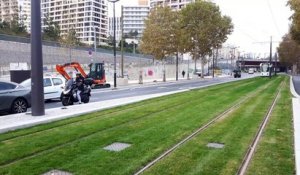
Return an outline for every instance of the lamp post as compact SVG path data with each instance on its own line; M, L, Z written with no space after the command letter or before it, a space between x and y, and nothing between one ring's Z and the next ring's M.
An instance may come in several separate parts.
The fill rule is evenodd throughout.
M32 79L31 88L31 92L35 93L31 93L32 115L33 116L40 116L45 115L44 98L43 77L43 65L42 50L41 29L41 23L40 0L31 0L31 9L36 9L31 11L31 75Z
M113 32L114 30L113 34L114 32L113 42L114 48L113 46L114 54L114 87L115 89L117 85L116 84L117 80L116 82L116 28L115 13L115 3L119 1L120 0L107 0L112 3L113 3Z
M96 31L96 27L94 24L93 28L94 26L94 59L96 60L97 46L97 38L96 33L97 35ZM91 63L93 63L93 57L91 57Z
M271 72L272 58L272 37L271 35L270 42L270 52L269 65L269 78L271 78L271 73L273 72Z

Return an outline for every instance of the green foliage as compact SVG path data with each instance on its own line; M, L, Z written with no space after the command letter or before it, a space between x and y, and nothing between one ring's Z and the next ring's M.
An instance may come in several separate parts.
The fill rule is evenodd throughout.
M188 44L186 50L192 53L194 59L200 59L202 67L202 77L204 74L204 65L207 61L205 58L206 55L210 55L213 49L219 46L227 40L227 36L231 33L233 29L233 25L230 17L226 16L222 16L219 7L214 3L201 0L187 5L186 8L182 9L181 22L185 29L185 36L187 41L191 38L190 44Z
M200 0L189 4L180 11L173 11L168 7L158 7L150 12L149 16L145 23L146 27L144 31L140 47L142 52L148 54L153 55L155 59L162 59L167 56L179 54L179 52L184 53L190 52L193 56L194 59L201 59L202 67L207 62L205 58L206 56L211 54L213 49L219 47L227 40L227 36L233 31L233 25L230 17L222 15L218 6L214 3ZM201 71L204 71L203 67ZM204 75L204 72L201 74Z
M292 16L291 15L292 22L291 29L290 34L291 32L292 37L296 42L300 43L300 1L298 0L289 0L288 3L288 4L293 12L294 12Z
M58 23L53 21L53 19L49 17L49 14L45 14L44 22L43 20L45 26L46 26L43 31L43 38L44 40L55 41L59 41L60 37L60 32L61 34L60 28Z
M126 35L128 39L129 38L136 38L138 35L138 31L137 30L133 31L132 30Z
M281 63L287 66L291 66L294 65L298 67L299 70L300 68L300 47L298 43L294 40L290 34L286 34L283 38L283 41L282 41L277 49L278 49L279 57Z
M76 30L72 28L72 30L71 28L67 34L62 36L60 40L61 44L65 47L72 48L80 45L80 43L79 39L78 39L76 34Z
M24 20L26 20L26 18L24 15L21 19L18 14L19 13L16 13L12 15L12 19L10 20L5 20L1 21L0 19L0 34L4 34L20 36L28 36L27 28L24 23Z
M171 36L170 35L170 31L172 31L172 25L169 25L171 21L176 21L173 14L176 13L171 10L171 8L167 7L157 7L157 8L151 11L149 16L145 23L146 28L144 30L140 46L140 49L143 53L153 55L155 59L163 59L170 53L170 49L172 48L170 45L170 40Z

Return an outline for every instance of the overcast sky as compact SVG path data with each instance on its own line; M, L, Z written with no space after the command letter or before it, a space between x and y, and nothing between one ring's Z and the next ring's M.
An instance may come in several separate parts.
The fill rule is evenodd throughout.
M273 52L275 51L279 41L281 41L282 36L288 32L289 25L290 23L289 18L292 13L287 5L286 7L287 0L213 0L220 7L222 14L227 15L231 17L234 25L234 32L230 35L228 40L225 44L232 46L239 47L239 50L245 53L251 52L261 57L269 54L269 46L270 37L272 36L274 41L273 46ZM137 0L120 0L116 5L116 13L118 17L120 14L120 5L137 5ZM108 4L111 17L112 3Z

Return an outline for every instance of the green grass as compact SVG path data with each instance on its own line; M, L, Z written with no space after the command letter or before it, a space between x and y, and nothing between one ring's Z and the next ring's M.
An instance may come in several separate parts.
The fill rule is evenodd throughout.
M257 78L243 81L225 84L203 89L158 98L130 105L120 107L74 118L35 127L7 133L0 135L0 174L41 174L53 169L58 169L67 171L77 174L131 174L147 163L178 142L211 119L235 104L248 94L253 92L262 91L267 83L272 83L271 87L262 95L267 98L255 97L254 101L258 103L271 99L275 89L282 80L282 78L272 79L273 80ZM118 153L106 151L101 148L115 142L123 142L132 143L131 147ZM251 126L255 124L250 120ZM264 104L259 106L264 109ZM220 136L224 134L222 130ZM164 174L159 171L158 174Z
M174 152L164 159L149 169L145 174L206 174L210 175L223 174L229 175L236 174L244 155L254 136L265 114L275 95L277 89L282 80L282 76L276 80L263 92L251 98L238 109L225 118L217 122L211 127L179 148ZM208 148L206 145L211 142L224 143L226 146L222 149L218 149Z
M246 174L253 175L251 174L260 175L264 175L268 174L277 175L288 175L295 174L295 164L293 142L293 134L292 111L292 103L289 87L289 81L286 81L286 83L279 99L269 122L264 132L249 168Z

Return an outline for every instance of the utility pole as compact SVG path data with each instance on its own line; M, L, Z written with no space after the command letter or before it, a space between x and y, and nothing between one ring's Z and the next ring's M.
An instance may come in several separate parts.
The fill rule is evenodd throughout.
M271 69L272 59L272 37L271 35L270 42L270 52L269 65L269 78L271 78L271 73L272 73Z
M214 68L215 64L214 66L215 58L215 54L213 49L213 52L212 57L213 55L212 60L212 76L214 79Z
M275 54L275 77L277 74L277 60L278 56L276 52Z
M95 59L96 60L97 44L96 33L96 27L94 24L94 50L95 54L94 52L95 57L94 55ZM92 63L92 58L91 61Z
M35 10L31 10L31 76L32 80L31 87L31 92L32 116L40 116L45 115L44 98L43 76L43 61L41 31L41 13L40 0L31 0L31 9Z
M124 78L124 30L123 23L124 25L123 21L124 17L123 16L123 4L121 7L121 77Z

